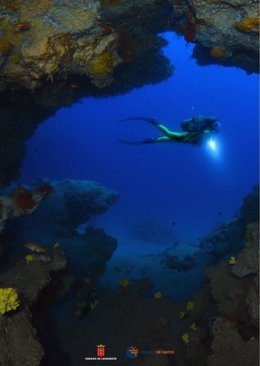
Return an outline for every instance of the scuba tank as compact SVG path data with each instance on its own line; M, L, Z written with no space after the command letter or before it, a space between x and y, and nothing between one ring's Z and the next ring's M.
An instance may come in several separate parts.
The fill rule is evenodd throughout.
M206 130L208 130L214 133L215 132L219 132L220 127L220 123L219 123L217 118L213 117L196 116L190 119L183 121L181 125L182 130L186 132L202 132Z

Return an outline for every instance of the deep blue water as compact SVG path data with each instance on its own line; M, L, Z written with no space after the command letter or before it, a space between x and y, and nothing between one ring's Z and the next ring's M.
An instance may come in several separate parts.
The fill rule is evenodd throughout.
M157 217L172 229L176 239L196 241L220 222L231 219L241 205L243 198L258 181L258 79L256 75L249 75L237 68L227 68L215 65L200 67L191 56L193 46L174 34L166 34L169 44L164 51L175 67L173 77L156 85L149 85L118 97L99 99L87 98L80 104L61 109L52 117L40 125L35 134L27 144L27 152L23 161L20 182L30 182L35 178L63 179L68 178L95 180L119 192L120 196L119 201L103 217L97 219L97 223L107 227L108 232L126 238L134 224L148 216ZM207 146L197 147L178 144L167 144L132 146L120 144L117 140L121 138L142 140L143 138L159 136L159 132L152 126L140 121L118 122L120 119L136 115L156 118L174 130L178 130L182 121L196 115L216 116L221 120L222 128L216 139L218 150L213 153ZM128 247L120 246L123 252L129 251ZM173 220L177 224L170 226Z

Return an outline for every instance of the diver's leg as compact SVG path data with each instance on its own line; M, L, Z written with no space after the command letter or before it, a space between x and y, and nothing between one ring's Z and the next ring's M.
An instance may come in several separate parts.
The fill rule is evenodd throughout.
M180 133L176 132L174 132L170 130L165 126L159 123L158 123L154 125L156 126L156 128L160 130L166 137L173 139L176 137L180 137L179 136Z
M168 129L168 128L161 124L157 124L156 127L165 135L163 136L167 138L171 141L181 142L182 143L189 142L190 134L187 132L175 132Z
M137 120L142 120L147 122L153 125L158 129L166 136L172 139L180 137L182 134L183 133L175 132L174 132L170 130L165 126L159 122L155 120L155 119L138 116L133 116L135 117L131 117L120 120L120 121Z

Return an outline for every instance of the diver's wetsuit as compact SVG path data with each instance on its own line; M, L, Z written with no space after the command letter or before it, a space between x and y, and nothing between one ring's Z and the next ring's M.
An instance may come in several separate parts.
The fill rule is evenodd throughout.
M162 124L151 118L141 117L133 117L121 120L121 121L134 120L143 120L155 126L159 130L164 134L157 138L152 138L139 141L120 140L120 142L133 145L148 144L155 143L168 142L172 142L189 143L195 145L200 145L205 139L207 137L219 131L220 125L215 117L207 117L200 116L194 117L192 119L184 121L181 126L184 132L175 132L170 130Z

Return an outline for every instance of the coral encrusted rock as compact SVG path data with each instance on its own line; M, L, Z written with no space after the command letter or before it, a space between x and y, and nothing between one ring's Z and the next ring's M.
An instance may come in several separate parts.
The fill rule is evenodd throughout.
M13 219L18 217L22 215L29 214L36 210L41 201L46 198L51 194L53 190L51 186L47 185L40 185L32 189L27 189L21 186L16 187L9 192L6 196L0 196L0 234L3 229L7 220Z
M207 362L207 366L217 366L221 365L224 366L257 365L258 353L258 342L256 338L252 338L252 339L245 342L239 334L237 329L232 326L230 322L226 321L219 317L216 320L214 324L214 338L211 346L213 353L208 358Z
M249 275L259 273L259 238L258 236L259 224L258 222L254 224L249 224L247 227L247 238L245 247L239 255L236 264L232 268L232 273L239 277L245 277Z
M64 254L61 250L54 250L50 254L50 262L43 261L44 258L35 256L34 260L29 262L24 258L20 260L7 271L0 275L0 281L1 287L8 288L13 288L17 291L19 298L19 308L8 316L7 314L0 315L0 366L18 366L22 365L33 366L39 366L44 353L42 346L38 343L36 332L31 323L31 313L29 308L39 297L41 290L51 283L51 273L60 270L64 269L67 263ZM61 264L57 267L57 263Z

